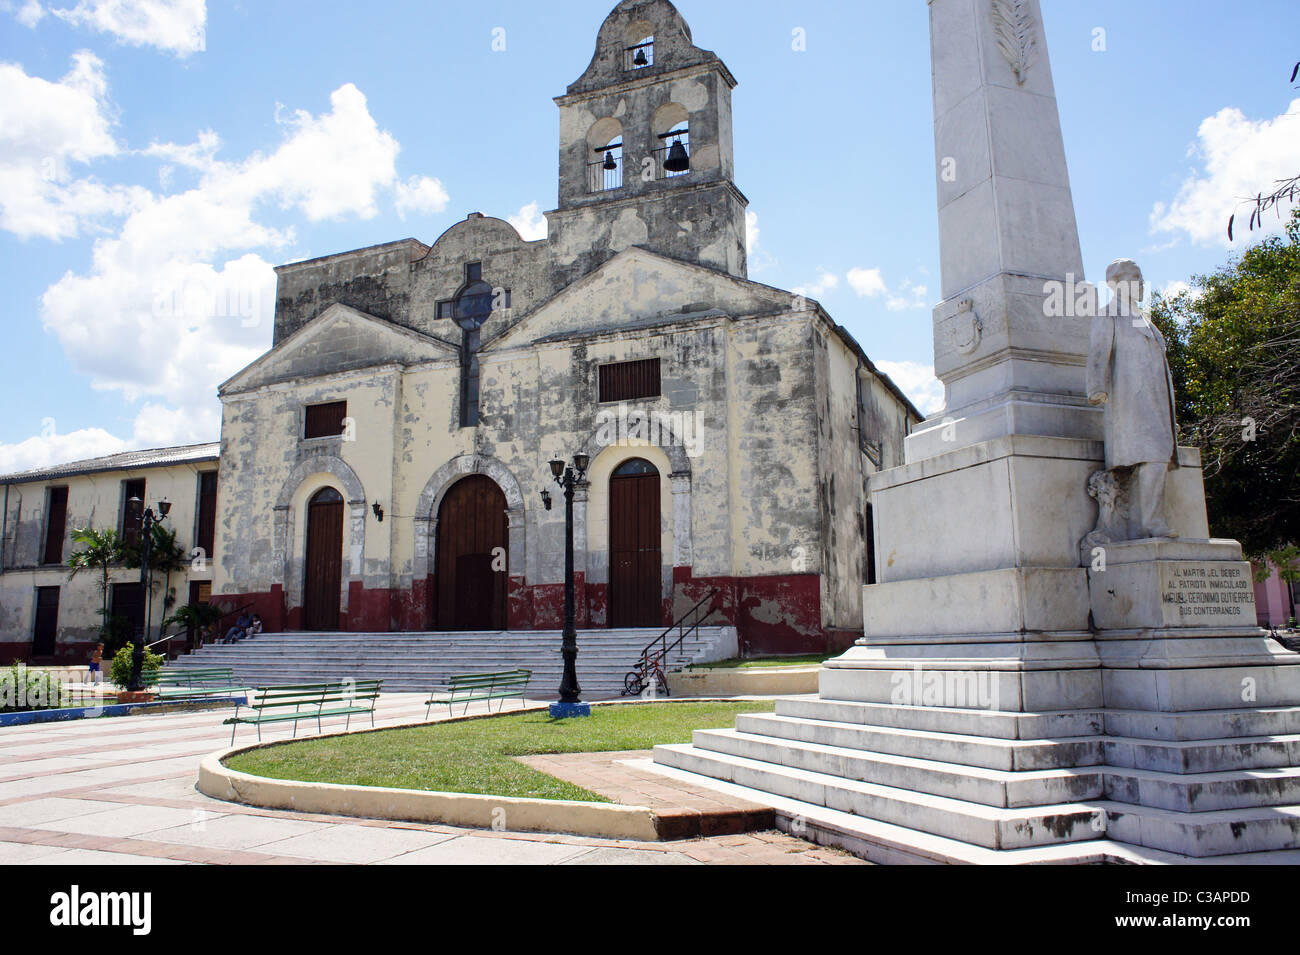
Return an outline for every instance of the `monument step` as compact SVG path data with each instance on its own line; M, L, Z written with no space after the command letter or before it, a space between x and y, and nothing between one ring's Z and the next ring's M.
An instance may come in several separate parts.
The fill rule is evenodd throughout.
M1300 849L1300 805L1285 805L1200 812L1182 812L1156 807L1106 802L1106 830L1109 837L1131 844L1198 857Z
M770 794L992 849L1012 849L1094 839L1104 830L1104 811L1089 803L1054 804L1027 808L1003 808L854 780L685 745L659 745L653 750L656 763Z
M1100 736L1103 726L1102 710L1096 709L1037 713L832 700L821 698L794 698L777 700L776 715L927 732L934 732L1013 740L1033 740Z
M993 849L765 792L760 799L775 809L778 829L815 843L837 847L879 864L978 864L990 865L1097 864L1300 865L1300 850L1268 851L1196 858L1104 838L1015 849ZM651 760L641 760L630 765L724 794L752 800L757 797L751 789L677 769Z
M737 716L736 729L746 733L874 752L1005 771L1030 771L1095 765L1103 762L1103 741L1097 737L1027 740L1009 740L979 736L873 726L857 723L807 719L771 714L752 714Z
M1207 772L1189 775L1107 767L1104 772L1106 798L1126 804L1148 806L1186 813L1196 813L1300 804L1300 767L1291 766L1278 768Z
M1101 769L1059 769L1011 772L904 756L871 753L856 749L770 738L726 729L694 731L693 742L697 748L853 780L1003 808L1032 807L1104 797L1104 787Z
M1300 734L1273 736L1246 736L1218 739L1184 740L1159 740L1106 737L1104 743L1106 754L1105 762L1110 766L1177 774L1201 774L1224 770L1241 770L1300 766Z

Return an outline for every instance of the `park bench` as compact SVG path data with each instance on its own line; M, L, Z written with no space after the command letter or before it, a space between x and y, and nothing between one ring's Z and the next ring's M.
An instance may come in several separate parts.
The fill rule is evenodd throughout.
M316 720L319 732L324 717L347 716L345 729L350 728L351 715L369 715L373 727L375 706L382 684L382 680L348 680L338 682L257 687L251 702L238 705L234 716L223 721L232 726L232 746L238 724L257 725L259 742L262 723L292 722L294 738L299 721Z
M489 713L492 699L501 699L499 710L504 708L505 699L518 698L523 705L525 691L533 672L524 668L503 671L464 674L451 676L445 685L434 688L426 705L426 721L433 705L445 703L448 707L450 717L454 704L464 703L463 715L472 701L487 700Z
M164 668L151 672L146 671L142 676L146 687L153 690L158 701L163 702L200 700L209 698L246 697L251 687L240 685L235 680L233 669L228 667L186 667L182 668Z

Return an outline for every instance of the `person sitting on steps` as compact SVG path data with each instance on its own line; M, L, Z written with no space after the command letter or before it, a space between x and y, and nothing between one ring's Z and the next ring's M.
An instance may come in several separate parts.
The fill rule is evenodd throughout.
M247 637L249 629L253 624L254 618L245 610L240 615L233 626L226 633L223 643L232 644Z

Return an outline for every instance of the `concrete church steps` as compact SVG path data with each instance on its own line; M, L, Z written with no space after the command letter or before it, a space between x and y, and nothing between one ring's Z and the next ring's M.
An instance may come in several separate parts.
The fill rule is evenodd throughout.
M239 681L253 686L346 679L383 679L385 690L422 692L456 674L516 668L533 670L528 696L543 699L556 695L563 668L560 631L485 632L444 633L269 633L233 645L213 644L169 664L178 670L190 666L231 666ZM587 699L619 696L625 675L631 669L645 645L659 636L663 629L633 629L579 631L578 678ZM734 629L706 626L693 635L669 661L674 666L713 661L735 655Z
M1151 739L1099 735L1113 714L1116 728L1140 725L1145 715L1125 712L1017 713L885 705L800 698L779 700L774 714L740 715L735 729L697 731L691 745L655 747L655 764L667 772L684 772L776 806L788 823L811 826L812 838L845 846L877 860L914 861L902 848L949 840L946 850L930 845L932 861L1077 861L1142 852L1166 853L1169 861L1225 856L1269 863L1300 849L1300 733L1260 734L1258 729L1293 729L1293 711L1263 711L1254 722L1235 712L1178 714L1172 724L1159 715L1166 732L1218 726L1243 735L1208 739ZM1037 736L1043 729L1078 733ZM1066 846L1080 844L1075 856Z

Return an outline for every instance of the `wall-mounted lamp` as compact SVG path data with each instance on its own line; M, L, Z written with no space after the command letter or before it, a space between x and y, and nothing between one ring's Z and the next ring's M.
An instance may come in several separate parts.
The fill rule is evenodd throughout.
M541 497L546 511L550 511L552 508L552 500L549 490L541 490Z
M384 516L384 512L382 507L378 501L375 501L372 505L372 510L378 522L383 522Z

